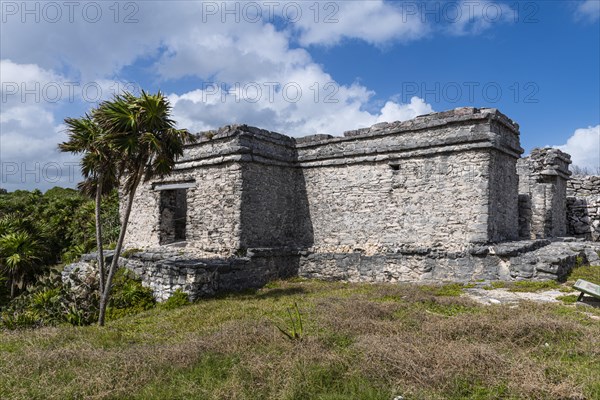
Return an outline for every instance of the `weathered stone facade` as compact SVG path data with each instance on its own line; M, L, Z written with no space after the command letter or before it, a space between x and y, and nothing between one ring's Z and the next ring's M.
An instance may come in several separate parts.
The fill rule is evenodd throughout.
M520 218L519 225L520 229L519 236L525 239L536 239L558 237L563 237L567 235L567 215L566 192L567 182L571 173L569 172L570 156L562 151L552 148L535 149L526 157L518 160L519 184L519 212Z
M518 125L494 109L463 108L421 116L405 122L384 123L345 133L343 137L324 135L294 138L244 125L229 126L202 135L198 143L188 146L169 178L144 184L135 196L125 247L142 249L141 256L123 261L164 299L178 287L196 297L241 286L254 287L274 278L293 275L354 281L418 281L433 282L442 280L560 278L572 268L577 258L594 259L593 248L578 242L552 242L567 234L567 188L569 155L554 149L537 149L522 160ZM182 253L177 257L170 254L175 248Z
M600 241L600 176L578 176L572 178L567 184L568 234L572 236L584 238L588 240Z
M172 175L165 181L146 184L137 194L127 237L129 247L150 247L160 245L166 227L160 221L162 191L182 186L187 190L186 247L226 257L242 249L253 247L291 247L319 252L346 252L353 249L376 251L400 245L413 245L457 251L470 243L484 243L518 239L518 203L516 162L521 153L518 126L497 111L466 108L419 117L411 121L376 125L371 128L348 132L343 137L315 136L297 139L247 126L229 126L221 129L213 136L189 147Z

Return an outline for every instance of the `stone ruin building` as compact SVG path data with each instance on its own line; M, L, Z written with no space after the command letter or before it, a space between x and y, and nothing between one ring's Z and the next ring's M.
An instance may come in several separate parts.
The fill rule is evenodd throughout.
M600 178L570 179L570 155L553 148L537 149L523 159L518 125L495 109L463 108L421 116L405 122L383 123L345 133L343 137L320 135L296 138L244 125L233 125L203 134L197 144L188 145L170 177L146 183L137 190L126 238L126 248L140 249L122 262L142 278L145 284L152 287L159 299L165 299L177 289L186 290L192 298L221 291L257 287L272 279L297 275L312 278L381 282L432 282L486 279L561 279L578 262L596 262L600 227ZM87 255L82 262L93 261L94 255Z

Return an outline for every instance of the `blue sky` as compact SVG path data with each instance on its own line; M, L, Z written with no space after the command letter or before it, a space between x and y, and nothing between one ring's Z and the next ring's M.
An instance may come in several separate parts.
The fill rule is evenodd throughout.
M169 96L179 125L197 132L230 123L247 123L295 136L317 133L342 134L344 130L367 126L383 121L404 120L425 113L465 106L497 108L521 125L521 143L527 153L534 147L553 145L571 153L576 164L593 169L600 165L600 0L515 2L469 1L358 1L196 2L129 1L115 2L1 2L0 73L2 95L0 117L0 188L47 188L57 185L73 186L77 183L76 158L56 152L56 144L66 138L62 121L66 116L80 116L99 101L123 89L161 90Z

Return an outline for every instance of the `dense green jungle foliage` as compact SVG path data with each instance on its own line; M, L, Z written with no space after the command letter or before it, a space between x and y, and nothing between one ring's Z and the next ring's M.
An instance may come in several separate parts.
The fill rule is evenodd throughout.
M94 201L84 196L75 190L56 187L44 193L38 190L29 191L21 190L8 193L0 192L0 306L6 305L10 298L26 291L26 286L36 283L36 277L47 274L52 267L73 261L83 253L94 250L95 246L95 232ZM104 241L108 246L116 241L119 229L118 198L116 191L104 198L102 206L103 235Z

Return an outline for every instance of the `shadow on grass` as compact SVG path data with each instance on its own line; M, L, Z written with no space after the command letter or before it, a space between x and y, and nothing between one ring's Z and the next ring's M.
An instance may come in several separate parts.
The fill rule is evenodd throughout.
M586 294L582 299L581 301L576 301L573 303L578 306L587 307L600 308L600 299ZM576 297L578 296L573 296Z
M258 289L252 288L236 291L222 291L215 294L211 296L202 297L202 299L209 300L237 299L243 299L249 297L253 298L257 295Z
M289 287L287 288L278 288L270 289L267 291L257 293L257 297L262 299L269 298L278 298L296 295L301 294L305 294L306 292L304 288L298 287Z
M218 300L229 299L233 300L254 299L265 299L274 298L276 299L300 294L304 294L308 292L304 288L296 287L290 287L286 288L279 288L247 289L239 291L234 291L222 292L210 297L204 299Z

